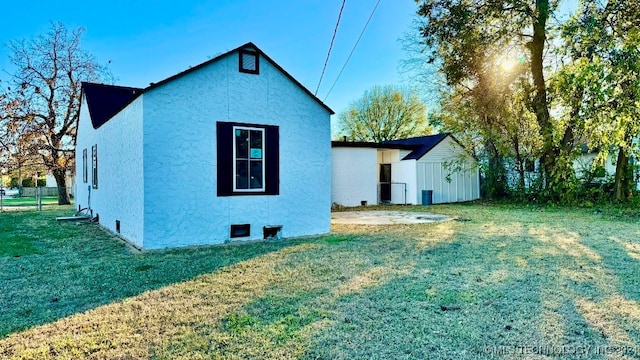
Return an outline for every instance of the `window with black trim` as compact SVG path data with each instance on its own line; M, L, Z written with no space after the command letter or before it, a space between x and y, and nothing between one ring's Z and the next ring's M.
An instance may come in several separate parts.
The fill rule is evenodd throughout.
M264 156L265 152L264 145L265 129L240 126L233 126L234 137L233 172L235 176L234 187L234 191L264 191L265 187L264 179L265 177L265 169Z
M259 56L258 52L249 50L239 50L239 71L244 73L255 74L259 74Z
M279 195L279 130L278 126L224 122L218 122L216 127L217 135L217 196L252 195Z
M87 183L88 181L88 161L87 150L86 147L83 151L82 158L83 178L83 183Z
M99 188L98 187L98 165L97 148L97 144L92 146L92 187L95 189Z

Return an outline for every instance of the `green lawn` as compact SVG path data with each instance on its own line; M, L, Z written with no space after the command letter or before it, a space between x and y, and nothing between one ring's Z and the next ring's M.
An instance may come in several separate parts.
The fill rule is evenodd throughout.
M2 202L4 206L37 206L36 197L22 197L18 198L10 197L3 197ZM42 205L58 205L58 196L53 197L42 197Z
M634 359L640 357L640 225L634 212L459 205L399 208L403 210L430 210L468 220L434 224L379 226L334 226L331 236L267 242L137 253L95 226L54 222L63 211L0 213L0 356L4 358L139 358L143 359L246 358L301 358L320 359L389 358L441 359L546 358Z

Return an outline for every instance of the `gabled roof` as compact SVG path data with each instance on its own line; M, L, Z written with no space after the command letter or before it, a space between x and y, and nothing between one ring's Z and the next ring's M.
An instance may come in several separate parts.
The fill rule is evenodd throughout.
M394 149L413 150L401 160L419 159L445 139L446 137L451 136L453 140L457 142L458 141L449 134L451 133L443 133L439 134L403 139L384 141L379 143L373 142L360 142L338 141L332 141L332 147L372 148L381 149Z
M413 151L401 160L415 159L419 159L450 135L450 133L442 133L440 134L432 135L410 138L407 139L391 140L383 142L382 144L389 145L395 145L412 146Z
M222 59L243 49L251 49L257 52L259 55L282 73L332 115L336 113L324 103L292 76L276 63L253 43L249 42L245 44L191 68L151 85L144 89L93 83L82 82L83 92L86 98L94 128L96 129L105 123L125 107L138 96L143 93L161 86L167 83Z
M332 141L331 143L332 147L337 147L360 148L383 149L396 149L413 150L414 146L410 145L394 144L390 144L371 142L362 142L340 141Z
M251 49L257 52L261 57L265 59L273 66L281 72L295 84L324 108L332 115L336 113L325 104L291 75L261 50L252 42L247 43L227 52L217 56L207 61L161 81L157 83L154 83L145 89L145 91L158 87L166 83L190 73L217 61L229 55L244 49Z
M143 92L143 89L137 88L82 82L82 91L85 97L93 128L96 129L100 127L130 103Z

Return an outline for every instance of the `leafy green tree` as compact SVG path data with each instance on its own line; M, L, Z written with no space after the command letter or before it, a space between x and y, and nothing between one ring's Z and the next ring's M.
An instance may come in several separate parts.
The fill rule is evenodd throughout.
M608 158L611 151L617 152L615 180L615 199L622 200L628 196L632 188L632 169L630 165L630 158L637 149L634 140L640 133L640 11L635 7L629 7L626 1L611 0L609 1L583 1L578 12L562 27L562 34L565 44L565 58L569 59L554 78L556 84L559 101L569 113L566 120L579 125L590 147L600 149L598 166Z
M14 40L9 43L10 59L17 69L11 78L10 83L13 89L9 96L14 103L18 103L20 107L10 119L17 130L19 124L23 125L20 135L23 139L22 144L29 146L29 153L38 154L42 162L55 178L59 191L58 204L70 204L70 199L67 190L66 173L73 170L75 162L74 153L77 125L79 117L81 81L97 81L106 75L106 69L98 64L92 56L79 46L84 30L80 28L69 32L62 23L52 23L51 29L46 33L28 40Z
M426 116L426 107L420 100L415 92L402 90L392 86L376 87L366 91L362 97L352 103L348 109L339 114L341 125L341 134L345 136L352 141L368 141L379 142L390 140L430 134L431 130L427 123Z

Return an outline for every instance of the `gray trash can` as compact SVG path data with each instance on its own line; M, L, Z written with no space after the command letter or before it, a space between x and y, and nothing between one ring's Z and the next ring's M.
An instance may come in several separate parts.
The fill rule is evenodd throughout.
M423 206L432 205L433 190L422 190L422 204Z

